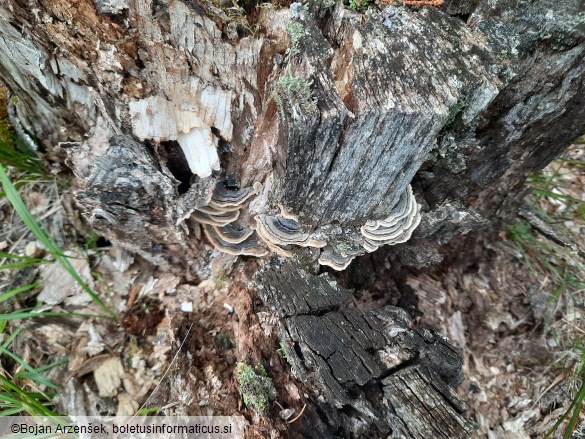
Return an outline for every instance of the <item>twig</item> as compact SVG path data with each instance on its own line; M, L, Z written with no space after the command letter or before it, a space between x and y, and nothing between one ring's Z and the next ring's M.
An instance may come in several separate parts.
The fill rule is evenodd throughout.
M563 317L563 322L564 322L578 331L583 333L584 334L585 334L585 330L582 329L570 322L564 318Z
M565 379L570 372L567 368L560 375L556 377L552 384L549 385L541 394L534 403L536 405L544 396L549 391L558 384L564 379Z
M192 322L183 340L171 362L164 373L161 379L155 388L133 417L132 419L138 415L138 412L144 408L152 397L157 391L160 386L165 379L170 370L176 361L188 336L189 336L191 330L194 322Z
M287 424L291 424L300 418L304 412L307 404L305 403L300 413L293 419L289 421L287 421Z

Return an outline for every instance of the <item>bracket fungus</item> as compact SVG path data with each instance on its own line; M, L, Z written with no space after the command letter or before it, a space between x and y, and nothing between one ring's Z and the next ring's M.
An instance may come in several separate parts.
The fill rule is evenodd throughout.
M319 264L328 266L338 271L344 270L352 261L357 255L349 256L348 255L344 256L340 253L338 253L331 247L329 246L324 248L318 260Z
M220 229L214 226L207 225L203 225L204 234L212 245L219 251L233 255L240 255L261 257L267 255L268 251L262 244L258 242L254 233L249 233L244 239L239 242L229 242L225 240L223 236L218 233Z
M219 251L234 255L241 255L262 257L268 254L266 247L257 239L257 235L251 227L236 222L240 215L240 210L243 206L257 191L258 185L253 188L234 189L228 188L224 181L217 183L210 201L206 206L201 206L193 211L191 218L201 224L205 235L210 243Z
M272 216L260 214L256 216L257 228L258 235L266 242L279 246L284 245L297 245L303 247L310 247L321 248L327 245L325 241L312 238L308 233L302 232L300 223L292 219L288 219L280 215Z
M379 246L386 245L394 245L405 242L411 237L412 233L419 224L421 219L420 212L420 207L416 201L411 187L409 185L407 189L400 198L395 208L389 216L383 220L377 221L368 221L360 230L364 238L364 248L369 252L376 250Z
M250 198L260 193L262 186L258 182L251 188L234 189L219 181L207 206L200 207L193 212L192 218L201 223L205 234L210 243L220 251L235 255L266 256L270 251L285 257L293 257L293 246L321 249L318 260L319 264L328 266L336 270L344 270L355 257L374 251L383 245L393 245L407 241L421 220L420 207L416 201L411 186L407 187L387 217L380 220L370 220L360 227L326 224L311 231L299 221L298 217L279 204L280 214L272 215L261 213L254 216L255 224L248 224L251 220L248 211L240 222L236 222L243 207Z
M206 206L202 206L196 209L192 215L193 219L202 224L206 224L220 227L229 225L238 219L241 208L246 201L256 193L252 188L234 189L230 189L226 188L222 181L216 185L210 201Z
M341 245L330 245L323 250L319 258L319 264L329 266L337 270L344 270L354 258L367 252L373 252L383 245L395 245L407 241L421 221L420 207L416 201L410 184L402 195L390 214L385 219L367 221L365 225L360 228L360 249L349 243L341 243Z
M234 244L238 244L243 242L255 232L250 228L246 228L236 222L234 222L222 227L214 227L215 231L220 238L224 241L228 243Z
M239 210L228 212L205 213L199 209L195 209L195 210L190 217L202 224L205 224L217 226L225 226L237 220L239 216Z
M211 199L207 207L222 211L231 211L240 209L245 202L250 198L255 195L255 190L249 187L235 190L226 188L223 184L217 184Z

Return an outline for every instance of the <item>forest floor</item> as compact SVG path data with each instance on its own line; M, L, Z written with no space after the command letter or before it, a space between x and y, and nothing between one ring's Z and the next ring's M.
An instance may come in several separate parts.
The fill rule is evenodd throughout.
M407 281L417 295L424 322L437 328L463 350L465 382L459 387L459 393L470 405L470 414L479 425L478 438L542 438L565 412L583 383L585 376L585 226L583 211L585 199L584 145L572 145L565 157L554 162L539 174L528 179L535 192L526 201L554 224L561 238L570 248L546 237L522 218L502 231L500 239L485 245L485 259L469 265L450 267L444 272L410 274ZM569 438L585 439L585 413L581 412L577 427ZM561 437L564 428L559 428L554 437Z
M0 313L33 307L67 315L8 320L0 335L4 355L0 355L0 373L28 392L50 393L48 387L22 373L25 364L36 370L58 362L42 373L58 386L54 410L61 413L133 415L137 412L200 415L245 415L256 438L286 436L286 427L303 416L306 389L294 379L272 330L274 324L268 312L264 312L250 282L257 267L254 260L215 253L210 265L210 278L187 284L178 276L164 272L114 246L86 229L74 205L75 186L64 186L49 178L22 182L20 192L31 212L41 220L67 254L80 276L120 316L120 320L72 315L104 313L59 264L37 264L17 270L0 270L0 292L11 291L23 285L36 285L25 293L0 302ZM469 404L469 416L479 424L478 438L540 438L566 412L581 383L578 374L584 370L585 296L584 282L585 216L577 202L585 200L585 155L582 145L574 145L565 160L552 163L533 184L542 191L529 200L556 218L562 218L562 229L571 236L572 250L538 234L525 219L511 225L485 249L486 258L476 263L429 271L408 271L406 282L418 299L419 321L437 328L463 350L465 382L457 390ZM244 406L236 377L237 362L243 360L252 365L262 364L273 382L277 395L266 416ZM22 223L5 197L0 200L0 252L48 259L47 251ZM364 308L393 300L380 294L385 282L356 292L356 302ZM584 413L573 437L585 437ZM10 261L3 257L0 261L4 266Z

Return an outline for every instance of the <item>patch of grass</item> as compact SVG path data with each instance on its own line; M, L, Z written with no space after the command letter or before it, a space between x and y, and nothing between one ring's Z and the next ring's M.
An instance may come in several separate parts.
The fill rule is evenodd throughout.
M572 439L582 410L585 403L585 366L584 362L585 356L585 350L582 349L583 354L581 363L582 363L579 373L572 377L573 380L578 380L580 383L579 387L569 407L545 435L543 439L547 439L553 435L564 422L568 420L568 424L563 433L563 439Z
M5 195L12 205L15 211L27 227L43 245L48 252L52 254L56 261L60 263L70 275L92 299L100 307L112 318L117 319L116 315L97 295L83 280L71 264L68 258L59 247L55 241L44 229L40 223L36 221L26 206L18 191L11 181L3 165L0 162L0 182L4 190Z
M585 353L583 331L585 320L581 311L576 311L576 307L583 306L585 286L585 263L583 259L583 251L578 248L583 245L578 232L580 228L585 226L585 200L583 196L583 184L585 180L585 153L582 146L585 142L582 138L562 157L554 161L546 168L527 177L527 183L533 193L526 199L538 215L570 240L574 247L568 248L554 242L537 233L527 221L519 220L506 228L507 237L516 245L530 269L540 277L552 279L553 287L549 297L552 313L545 322L545 331L555 336L552 351L554 360L550 366L561 368L568 373L562 385L572 390L572 400L562 415L543 437L546 439L552 437L562 427L562 439L570 439L577 428L585 400ZM558 304L566 303L566 310Z
M252 407L258 411L266 413L270 405L270 401L274 398L275 390L272 383L272 379L268 377L267 373L263 365L256 366L257 373L252 366L245 363L239 362L236 367L236 377L240 388L240 392L246 406Z
M13 415L24 412L32 416L42 416L55 417L60 416L50 408L52 404L51 400L53 396L40 392L30 392L17 385L12 381L4 376L0 375L0 415L7 416Z
M551 222L560 222L576 220L585 222L585 201L580 190L583 186L585 174L585 161L572 158L570 153L553 161L548 167L541 171L527 176L527 184L532 188L532 196L529 198L535 208L549 215ZM585 145L585 137L576 141L576 145Z
M508 239L514 243L523 256L526 263L535 274L546 273L551 277L555 285L551 300L556 300L566 289L575 289L585 288L585 280L581 276L583 268L571 250L554 243L536 233L528 222L524 220L519 220L505 228Z
M51 263L55 260L47 260L47 259L31 257L12 254L8 253L0 252L0 258L5 260L14 259L14 262L4 263L0 266L0 270L16 269L20 269L37 266L37 265L47 263Z
M114 313L81 278L57 243L26 206L20 194L35 184L53 184L62 183L45 170L43 162L22 142L18 141L6 120L6 114L1 114L5 107L5 103L0 102L0 207L6 209L9 203L24 225L25 229L24 235L33 235L53 258L46 259L19 255L12 250L0 253L0 272L3 276L10 270L18 270L19 274L43 264L58 262L64 267L71 277L73 282L77 282L96 304L100 306L106 313L96 317L116 318ZM45 311L42 307L25 307L15 306L28 296L37 293L41 285L30 278L23 282L14 282L10 289L0 292L0 356L4 361L0 361L0 415L6 416L22 413L54 419L59 415L53 410L52 398L58 386L44 376L44 372L67 363L67 359L61 359L50 364L33 367L14 352L13 342L21 332L21 328L9 323L44 316L89 316L81 314ZM6 370L7 364L14 365L14 372Z
M52 409L53 391L59 389L57 385L43 376L43 372L66 363L68 359L63 359L48 365L38 368L34 368L8 349L20 332L20 329L15 329L0 346L0 355L5 355L17 364L22 370L10 377L0 374L0 416L6 416L21 413L26 413L33 416L43 416L54 417L59 416ZM49 389L48 394L44 389Z
M154 415L160 412L160 408L155 406L151 407L147 408L147 407L139 409L136 413L136 416L145 416Z

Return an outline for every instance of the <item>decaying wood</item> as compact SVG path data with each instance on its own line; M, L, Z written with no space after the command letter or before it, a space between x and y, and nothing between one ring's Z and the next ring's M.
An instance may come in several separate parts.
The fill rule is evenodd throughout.
M519 205L525 173L542 167L585 130L585 39L581 0L445 1L441 7L409 7L413 2L376 3L364 14L351 10L340 0L240 9L212 1L78 0L73 8L67 0L13 0L0 4L0 76L13 93L12 103L19 129L38 139L40 149L58 172L65 162L79 180L77 200L86 219L102 235L151 261L190 277L209 277L212 252L192 212L209 204L215 187L229 179L258 192L238 212L238 224L253 230L260 215L277 215L297 221L301 232L327 247L275 249L299 257L307 267L314 265L323 253L356 256L356 238L367 221L385 219L411 184L424 216L412 239L394 250L395 262L418 267L442 261L440 249L472 231L496 225ZM330 404L323 409L315 402L293 426L330 437L339 432L387 434L409 437L467 437L474 428L463 416L464 406L448 388L461 380L459 355L449 343L433 331L413 328L403 311L387 307L366 313L350 306L351 296L323 279L284 265L267 269L261 277L264 301L277 312L296 372Z
M265 304L279 316L282 347L295 375L314 389L313 405L323 397L330 408L321 407L319 416L314 412L300 424L299 433L313 425L328 425L330 435L337 429L355 437L384 437L429 438L467 438L475 429L475 425L464 417L466 406L450 388L462 382L460 353L445 338L429 329L412 329L410 318L403 309L389 306L366 313L352 306L352 295L326 276L317 277L303 270L297 264L273 261L258 276L259 292ZM340 411L335 417L330 414L336 410Z
M162 206L182 206L161 211L136 210L134 222L114 215L108 223L94 222L100 232L153 260L173 265L200 252L200 232L186 221L193 209L208 202L217 169L233 174L245 185L264 183L264 192L243 218L246 226L255 227L254 215L277 213L279 204L309 232L320 228L331 248L351 247L353 233L368 220L384 218L413 178L418 198L429 216L441 217L445 203L482 215L485 220L459 223L465 231L484 226L513 207L526 171L542 167L583 130L583 24L579 19L579 0L520 2L448 2L442 7L406 7L399 2L372 7L366 16L348 9L341 3L313 2L284 9L264 6L248 17L208 2L78 2L74 9L65 1L41 2L33 9L27 2L13 0L2 7L0 74L14 94L15 108L24 128L41 140L43 148L60 158L59 142L68 142L69 165L84 184L92 173L94 182L105 188L111 181L95 182L116 168L133 172L127 161L101 160L126 137L129 144L140 140L138 153L147 156L164 182L156 195ZM106 208L107 198L83 187L78 198L90 218ZM446 241L440 233L425 237L426 250L413 240L410 253L427 254L421 265L438 259L437 247ZM148 191L139 192L146 207L153 200ZM469 17L465 22L449 13ZM145 224L153 230L144 235Z

